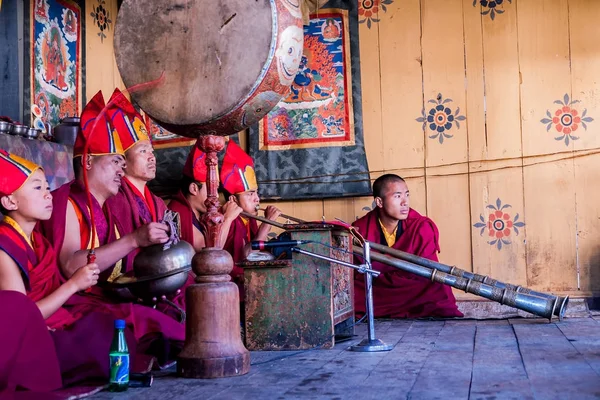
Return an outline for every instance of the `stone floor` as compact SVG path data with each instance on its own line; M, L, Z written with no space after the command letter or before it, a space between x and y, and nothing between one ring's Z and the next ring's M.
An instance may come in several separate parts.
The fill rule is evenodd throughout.
M133 389L120 393L100 392L91 399L144 400L191 399L364 399L583 399L600 398L600 316L592 315L584 318L567 318L561 322L527 318L496 320L476 320L472 319L437 321L415 320L377 320L375 326L377 337L394 346L393 351L377 353L361 353L348 351L349 346L358 342L366 336L366 324L356 325L356 335L353 339L337 344L332 350L312 350L301 352L251 352L252 367L248 375L232 378L209 380L192 380L177 378L174 373L156 377L151 388Z

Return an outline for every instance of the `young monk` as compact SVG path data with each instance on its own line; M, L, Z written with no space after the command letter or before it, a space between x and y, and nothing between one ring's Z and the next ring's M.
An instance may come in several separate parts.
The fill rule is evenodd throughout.
M182 239L193 245L194 249L198 251L205 247L204 227L200 222L200 218L206 211L206 207L205 202L207 198L206 180L207 172L205 153L200 150L197 142L191 151L184 166L182 179L180 185L180 190L168 205L170 209L179 213L181 222ZM221 246L225 243L227 239L231 225L239 215L242 210L234 201L228 201L221 210L224 215L224 221L221 228Z
M439 235L437 227L431 219L421 215L410 207L409 191L406 183L401 177L391 174L385 174L374 181L373 188L376 208L353 223L367 240L436 261L439 250ZM450 287L386 265L378 262L372 262L373 268L382 272L378 277L373 279L373 295L374 317L405 318L434 317L460 317L464 316L457 308L455 298ZM355 311L359 314L365 314L365 290L364 275L357 273L355 277Z
M50 327L53 341L51 349L40 349L39 359L15 377L7 378L0 372L0 386L20 386L30 389L39 389L35 382L28 381L40 378L34 374L28 379L25 374L31 374L40 364L49 369L40 375L53 377L57 354L64 385L70 385L91 378L108 379L108 373L106 361L113 332L113 318L107 314L91 313L85 316L78 309L68 310L62 306L76 293L97 284L99 271L97 264L90 264L78 269L74 275L61 285L60 281L56 255L46 239L34 230L36 222L50 218L53 209L52 198L44 172L39 166L27 160L0 150L0 169L2 173L0 180L0 210L4 216L0 226L0 292L11 291L26 294L36 305L43 320L42 332L29 332L38 338L35 343L27 342L25 346L39 347L37 340L49 342L44 338ZM39 318L25 302L21 311L32 317L34 323ZM2 347L7 349L11 347L5 340ZM46 387L42 390L52 390L58 387ZM28 357L19 356L19 361L24 361ZM24 302L16 298L19 305Z
M94 248L100 273L99 282L111 282L123 273L131 270L133 265L132 253L138 248L166 242L168 226L153 221L127 234L105 202L118 193L125 164L121 142L109 121L101 112L105 105L101 91L86 105L81 118L81 129L74 147L74 163L77 178L53 192L54 212L50 220L41 223L41 230L58 254L62 274L66 279L76 272L81 262L86 260L90 248ZM158 358L161 364L174 355L169 351L171 341L178 347L184 339L185 326L169 316L153 308L117 299L99 288L94 287L91 294L73 296L69 303L93 309L109 310L116 318L125 319L133 331L138 342L138 351ZM89 190L91 194L97 235L92 237L91 220L83 178L83 168L87 169ZM87 159L82 158L84 146L89 139L89 151ZM94 120L101 118L93 132ZM166 345L156 346L157 340Z
M260 200L257 192L258 187L254 170L254 164L252 158L233 141L229 140L220 173L221 183L228 201L232 201L241 207L242 211L254 215L258 215ZM235 263L245 260L251 252L251 241L258 240L265 241L272 226L263 222L259 227L255 219L248 219L240 215L232 224L225 244L224 249L230 253ZM234 266L231 275L233 280L238 286L240 290L240 300L244 301L244 294L243 287L244 283L242 267ZM275 221L281 214L281 210L273 206L268 206L265 211L265 218Z

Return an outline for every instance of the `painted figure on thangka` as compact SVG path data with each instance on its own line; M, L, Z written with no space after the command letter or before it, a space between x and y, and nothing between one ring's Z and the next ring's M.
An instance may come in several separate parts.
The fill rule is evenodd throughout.
M318 141L330 138L346 138L350 129L348 98L346 94L346 76L349 72L349 66L346 62L344 29L342 16L334 14L320 14L310 19L310 24L304 27L304 47L298 70L291 85L289 94L281 100L263 121L263 129L267 130L264 140L269 145L300 144L303 140Z
M63 0L36 0L32 4L33 25L31 41L31 52L32 56L31 69L31 124L42 129L46 123L57 125L63 117L79 115L79 109L81 89L79 85L80 53L80 26L81 10L74 2Z

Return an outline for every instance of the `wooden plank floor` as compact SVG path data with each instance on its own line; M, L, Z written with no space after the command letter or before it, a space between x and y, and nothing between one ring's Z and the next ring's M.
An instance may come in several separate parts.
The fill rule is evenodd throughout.
M299 352L252 352L252 365L250 373L242 377L213 380L196 380L180 379L171 374L155 379L152 388L134 389L118 394L104 392L94 395L94 399L137 399L141 400L188 399L368 399L587 399L600 398L600 317L566 319L562 322L549 323L540 319L416 321L396 320L376 321L376 334L378 338L395 345L392 351L379 353L360 353L347 351L349 346L359 342L366 334L366 325L360 324L356 329L357 336L353 340L336 345L334 349Z

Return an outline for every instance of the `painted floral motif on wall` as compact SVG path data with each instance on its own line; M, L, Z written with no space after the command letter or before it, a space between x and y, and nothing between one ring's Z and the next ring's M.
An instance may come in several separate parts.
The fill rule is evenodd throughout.
M479 4L481 7L481 15L489 15L492 21L494 20L497 14L501 14L505 12L503 8L506 3L512 3L512 0L473 0L473 6L475 7Z
M512 216L509 209L513 207L509 204L502 204L501 200L498 198L495 205L491 204L485 207L490 210L486 220L483 214L480 214L480 220L472 226L480 230L480 236L484 236L487 232L488 244L495 247L500 251L504 246L512 244L511 235L519 236L519 228L525 227L525 223L519 220L519 213Z
M441 145L445 139L451 139L454 135L449 132L454 128L460 129L460 121L464 121L467 118L463 115L460 115L460 109L458 106L453 112L451 107L452 99L444 99L441 93L439 93L436 98L427 102L435 105L426 112L425 107L422 111L422 116L415 120L422 123L424 132L428 130L434 134L429 135L429 139L437 139Z
M378 17L379 10L386 12L387 10L386 5L392 4L394 0L358 0L358 13L359 23L366 23L368 28L370 29L372 24L381 21Z
M109 12L106 8L106 4L105 0L98 0L98 5L92 7L92 11L90 15L94 18L94 23L100 30L97 35L101 38L101 42L103 43L103 39L107 37L104 31L109 31L112 23Z
M569 95L565 94L562 100L557 100L553 103L560 105L552 115L549 109L545 112L547 117L540 120L541 123L546 124L546 128L549 133L552 130L559 133L554 139L558 141L564 141L567 147L571 141L579 139L579 137L573 134L578 130L580 126L587 130L587 124L595 120L587 114L587 109L583 109L581 113L574 105L581 101L570 99Z

